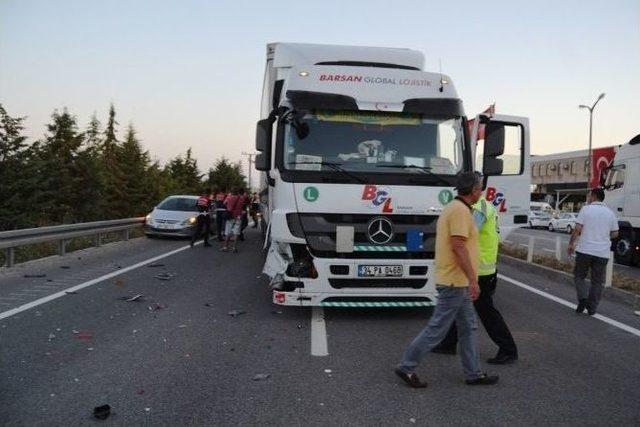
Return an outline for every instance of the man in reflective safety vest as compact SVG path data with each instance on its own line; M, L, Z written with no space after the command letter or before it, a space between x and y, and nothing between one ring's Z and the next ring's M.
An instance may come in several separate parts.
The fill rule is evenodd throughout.
M499 231L498 216L496 208L482 197L473 207L473 216L479 231L479 276L478 281L480 289L480 297L473 303L476 311L489 336L499 348L497 355L486 361L491 364L506 364L515 362L518 358L518 351L512 336L502 316L493 303L493 296L495 292L497 283L497 272L496 268L499 240ZM444 339L432 352L448 354L455 354L457 343L457 330L455 322Z

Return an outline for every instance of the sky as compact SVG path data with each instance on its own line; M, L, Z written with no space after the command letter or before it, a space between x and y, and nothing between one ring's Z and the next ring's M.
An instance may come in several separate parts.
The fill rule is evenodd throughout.
M640 132L640 2L636 0L596 1L430 1L324 0L320 2L290 1L237 1L0 0L0 102L12 116L26 116L26 134L33 140L42 137L53 110L66 108L77 117L81 130L94 112L104 124L110 102L115 106L122 136L127 125L133 123L144 146L161 163L192 148L201 169L205 171L221 156L240 161L242 151L253 151L267 44L276 41L413 48L426 54L426 71L438 71L441 60L443 70L453 81L470 117L495 102L497 113L530 117L532 154L544 154L588 148L588 111L578 109L578 104L591 104L601 92L607 93L594 112L593 147L622 144Z

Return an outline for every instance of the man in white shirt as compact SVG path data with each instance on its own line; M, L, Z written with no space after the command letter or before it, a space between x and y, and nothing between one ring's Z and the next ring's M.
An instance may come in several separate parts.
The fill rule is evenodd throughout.
M568 252L571 257L575 250L576 256L574 276L578 300L576 312L581 313L586 309L589 315L594 315L602 294L606 271L606 266L610 256L611 239L618 238L618 221L613 212L602 203L604 199L604 192L602 188L591 189L587 200L588 204L581 209L576 220L576 226L573 232L569 243ZM589 268L591 272L591 286L587 285L585 281Z

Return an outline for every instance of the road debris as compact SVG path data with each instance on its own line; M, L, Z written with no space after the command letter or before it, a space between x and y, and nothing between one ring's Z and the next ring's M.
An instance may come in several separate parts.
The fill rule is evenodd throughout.
M187 326L188 325L182 324L177 327L179 328L186 328Z
M82 341L83 341L87 342L92 340L93 336L91 333L84 331L80 331L74 330L73 332L76 338Z
M209 303L205 303L204 306L208 307L212 307L213 306Z
M61 265L60 268L63 269L70 269L71 267L67 265Z
M640 311L635 311L634 314L638 316L640 316Z
M331 374L332 372L332 370L330 369L324 369L324 372L328 374Z
M147 265L148 268L165 267L165 264L161 263L152 263Z
M42 278L46 277L46 274L24 274L23 278Z
M92 351L95 349L92 347L87 348L88 351Z
M150 407L146 407L145 410L146 412L150 412L151 410L151 408Z
M175 274L170 273L166 272L163 272L158 274L154 277L160 280L167 281L171 280L174 276L175 278Z
M56 335L52 333L50 333L48 337L48 340L51 341L56 338Z
M122 298L127 302L139 302L143 300L143 294L138 294L134 296L129 298L125 297Z
M118 278L117 280L116 278L115 285L121 288L124 286L124 280L122 278Z
M102 420L104 420L108 418L110 414L111 409L110 405L106 404L104 405L95 407L93 411L93 414L95 418Z
M145 392L146 391L142 389L138 389L140 390L137 390L137 394L139 395L143 395Z
M164 309L166 309L168 306L165 304L155 303L152 305L147 307L149 311L158 311Z
M270 374L256 374L253 378L252 380L255 381L262 381L267 379L270 378Z
M414 424L416 423L416 419L415 418L411 418L410 417L409 422Z
M65 294L70 295L75 295L79 293L76 291L66 291Z
M271 312L273 313L271 314L277 314L279 315L284 313L280 310L276 310Z
M241 315L246 314L246 311L240 310L232 310L228 312L228 316L229 315L235 318Z

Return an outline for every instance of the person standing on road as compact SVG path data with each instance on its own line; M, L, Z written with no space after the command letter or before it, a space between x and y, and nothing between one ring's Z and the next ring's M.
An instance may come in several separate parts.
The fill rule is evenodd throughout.
M611 240L618 237L618 224L616 216L608 207L603 204L604 192L602 188L596 188L589 191L588 204L581 209L576 220L576 225L571 236L568 249L569 257L575 252L576 256L574 271L574 282L576 287L578 302L576 313L582 313L586 309L589 315L595 315L602 293L606 272L606 268L610 255ZM585 281L589 268L591 272L591 286L587 285Z
M196 206L198 213L196 220L196 226L189 246L193 247L196 240L202 235L204 236L204 246L208 247L212 245L209 243L210 225L210 217L211 201L210 197L211 191L209 188L206 193L198 198L196 202Z
M225 232L226 236L223 247L220 249L225 252L229 251L233 252L237 252L237 241L241 230L242 214L243 198L238 194L238 190L234 190L232 194L228 195L225 200L226 214ZM230 248L229 245L232 241L232 245Z
M225 216L226 208L224 203L226 198L226 190L222 190L217 192L215 196L215 202L214 200L215 208L215 218L216 224L217 238L220 242L224 241L225 221Z
M498 213L494 206L482 197L473 207L473 215L475 223L479 230L479 274L478 281L480 289L480 295L474 302L474 306L479 317L489 336L499 348L496 356L487 360L488 364L507 364L518 360L518 351L512 335L501 314L494 305L493 298L497 284L497 261L499 242L499 234ZM457 338L457 329L455 321L445 338L432 352L446 354L456 354Z
M461 351L461 360L467 385L490 385L498 383L498 376L490 376L482 372L480 368L477 340L477 324L472 301L478 298L480 291L477 280L478 274L478 232L471 213L473 204L479 200L482 192L482 185L475 172L465 172L458 175L456 188L459 195L446 206L437 221L435 254L436 286L438 293L437 303L434 312L427 325L413 340L403 354L402 361L395 369L395 373L412 388L424 388L428 384L419 379L415 371L423 355L431 350L442 341L452 324L457 321Z

